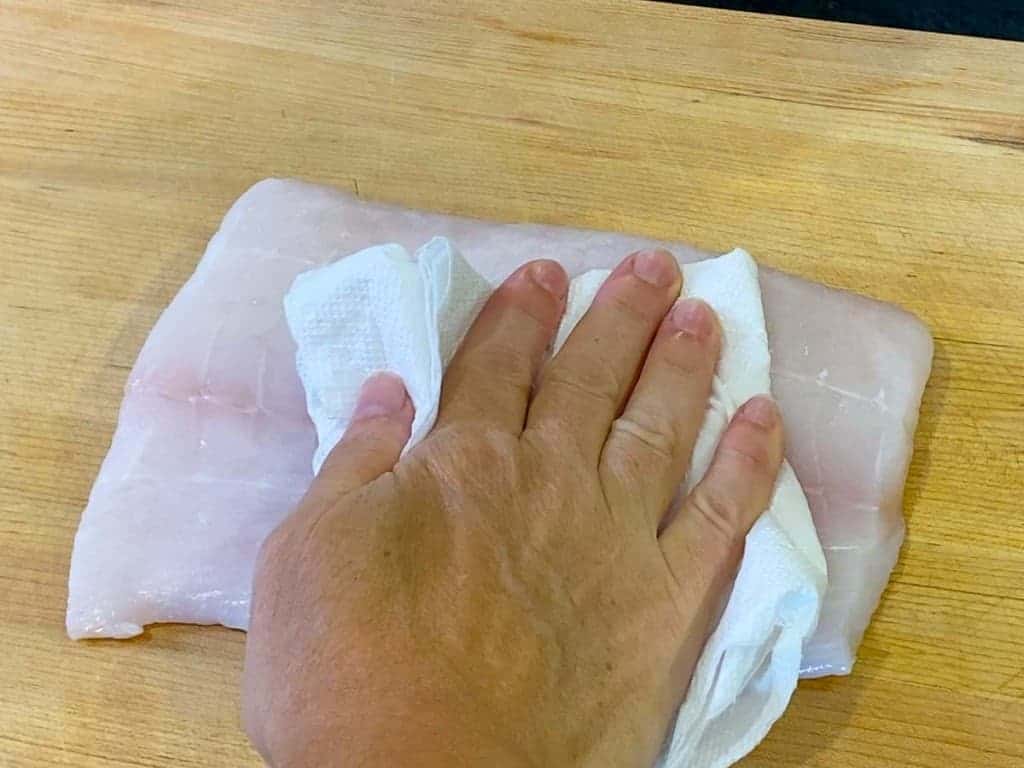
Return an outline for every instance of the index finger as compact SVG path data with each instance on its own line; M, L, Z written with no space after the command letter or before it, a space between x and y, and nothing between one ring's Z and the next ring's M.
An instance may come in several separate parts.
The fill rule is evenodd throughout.
M526 264L515 272L493 293L471 327L445 373L436 428L469 421L477 424L493 426L517 436L522 430L533 381L554 335L563 311L568 288L568 279L562 266L551 260L538 260Z

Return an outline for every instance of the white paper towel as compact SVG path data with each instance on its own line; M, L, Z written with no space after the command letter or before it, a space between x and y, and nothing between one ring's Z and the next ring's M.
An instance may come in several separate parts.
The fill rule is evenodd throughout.
M297 346L297 368L306 391L308 408L320 441L314 460L315 472L344 432L363 381L374 372L385 370L401 375L417 412L407 450L428 433L436 416L444 368L492 288L459 255L447 240L435 237L412 257L399 245L379 245L299 276L285 298L286 317ZM756 746L785 708L798 680L802 645L815 628L826 583L825 563L805 498L791 467L784 465L770 507L748 535L744 557L729 602L700 659L674 731L658 764L664 768L720 768L736 761ZM723 347L713 387L712 398L685 483L687 491L705 474L719 438L738 406L753 395L769 391L770 360L755 262L743 250L736 250L719 258L683 265L685 295L702 298L716 310L723 329ZM565 316L556 338L556 352L590 304L609 271L595 269L571 281Z
M317 429L318 446L312 463L317 473L329 452L344 433L363 382L376 371L393 371L402 377L416 411L407 450L428 434L436 417L443 371L466 331L493 288L455 253L447 239L435 238L418 250L415 260L399 245L382 245L353 254L332 265L298 275L284 301L286 316L297 345L297 370L305 388L308 411Z

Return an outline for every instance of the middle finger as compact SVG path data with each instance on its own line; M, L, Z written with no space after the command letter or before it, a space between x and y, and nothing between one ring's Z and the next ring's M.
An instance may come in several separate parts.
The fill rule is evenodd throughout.
M676 259L664 249L636 252L617 266L599 290L591 306L570 335L563 347L545 368L528 414L527 429L568 429L581 450L596 463L612 423L630 394L657 328L680 292L682 278Z

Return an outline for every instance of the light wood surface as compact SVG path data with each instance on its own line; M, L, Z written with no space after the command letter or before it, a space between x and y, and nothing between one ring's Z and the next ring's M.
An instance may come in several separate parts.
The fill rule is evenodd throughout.
M295 2L71 2L1 0L0 16L0 767L256 766L237 724L237 690L244 635L218 628L158 627L133 642L71 643L62 633L68 557L77 521L114 426L124 378L154 319L188 275L227 207L250 183L272 174L330 182L371 198L498 219L524 219L640 232L722 250L743 243L767 264L904 305L926 319L938 342L906 495L908 542L851 677L802 684L786 716L743 766L1019 766L1024 764L1024 248L1024 45L637 3Z

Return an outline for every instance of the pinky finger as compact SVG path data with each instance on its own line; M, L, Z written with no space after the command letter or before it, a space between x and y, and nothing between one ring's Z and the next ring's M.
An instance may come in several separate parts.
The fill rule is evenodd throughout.
M664 556L680 587L702 591L701 597L716 601L719 595L707 594L727 588L740 562L747 533L769 505L783 458L783 431L781 418L774 400L767 396L759 396L750 400L737 412L722 438L709 469L684 502L678 516L665 528L659 539Z

